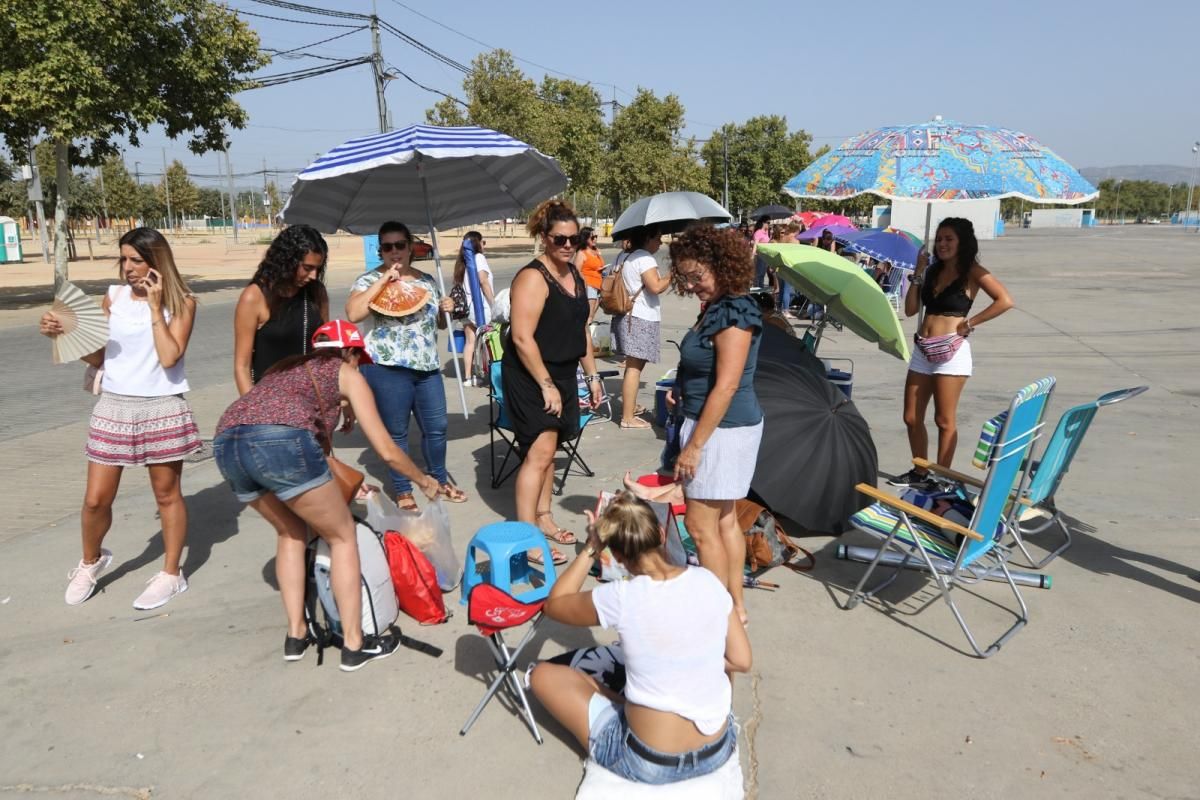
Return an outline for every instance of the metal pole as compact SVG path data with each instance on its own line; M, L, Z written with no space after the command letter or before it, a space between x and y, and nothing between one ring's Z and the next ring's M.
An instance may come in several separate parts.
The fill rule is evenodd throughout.
M238 242L238 228L237 211L233 172L231 160L228 151L228 147L226 147L225 152L228 177L228 184L233 237L235 244Z
M729 190L729 175L728 152L728 127L722 132L723 150L724 174L724 207L728 212L730 203Z
M835 553L836 558L863 563L871 563L879 552L873 548L838 544ZM907 558L902 554L888 549L881 554L877 562L881 565L899 567L919 571L927 571L926 565L913 557ZM1014 583L1035 588L1050 589L1052 585L1052 576L1035 572L1009 571ZM976 578L992 581L1008 582L999 566L985 569L967 567L963 572L972 574ZM953 572L954 564L937 558L933 563L940 574L949 574Z
M1116 186L1116 192L1114 220L1117 225L1121 224L1120 217L1119 199L1122 180L1118 179Z
M225 213L225 195L221 190L218 182L217 189L220 203L222 235L223 240L227 239L227 234L225 222L226 218ZM219 181L221 173L221 166L220 153L217 154L218 166L217 176Z
M37 187L37 194L34 203L43 258L44 263L51 264L48 234L46 228L44 205L41 193L40 170L37 164L32 138L28 142L28 153L33 185Z
M1183 218L1182 223L1186 232L1189 222L1196 178L1197 155L1200 154L1200 141L1192 146L1193 160L1193 165L1190 176L1188 196Z
M378 119L380 133L386 133L388 129L386 100L384 92L385 88L383 62L376 4L373 0L372 5L373 12L370 18L370 25L373 51L372 64L372 70L375 82Z
M103 216L107 227L109 216L107 207L106 196L103 173L103 164L98 170L99 187L101 194ZM97 242L100 242L99 234L99 230L97 227Z
M417 161L417 168L420 178L432 248L441 295L446 296L445 284L438 245L436 231L434 227L427 183L424 173L423 156L418 153L416 157ZM469 412L466 401L463 377L463 368L460 362L463 353L453 353L453 359L463 412L465 419L469 419ZM453 321L449 312L444 312L448 335L453 342Z
M165 151L165 147L162 148L163 168L163 183L165 190L165 194L167 209L167 213L168 229L173 229L174 224L171 206L171 202L168 171Z

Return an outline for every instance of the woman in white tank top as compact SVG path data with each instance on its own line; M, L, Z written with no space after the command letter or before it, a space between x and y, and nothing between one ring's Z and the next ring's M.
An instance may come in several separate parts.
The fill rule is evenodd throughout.
M202 448L198 430L183 393L189 390L183 360L193 326L196 302L177 270L169 244L158 231L138 227L120 238L119 274L125 284L110 287L102 304L109 320L109 339L104 349L81 359L92 367L103 369L100 387L102 394L91 416L87 447L88 477L81 517L83 557L70 573L65 598L69 605L81 604L94 593L99 575L112 563L112 553L100 546L112 523L112 507L125 466L147 466L162 525L165 563L132 605L138 609L157 608L188 588L179 563L187 532L187 513L180 486L183 457ZM59 318L48 312L39 323L42 334L53 337L64 332Z

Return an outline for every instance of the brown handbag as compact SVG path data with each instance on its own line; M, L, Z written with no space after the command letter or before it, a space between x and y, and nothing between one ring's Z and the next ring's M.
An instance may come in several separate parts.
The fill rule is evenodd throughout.
M754 572L782 565L798 572L810 571L816 563L813 554L792 541L772 514L762 506L750 500L737 500L735 509L738 525L744 533L746 542L746 562ZM806 556L807 564L802 565L791 563L800 555Z
M364 474L336 458L332 451L332 433L326 430L323 444L326 454L327 462L334 481L338 486L347 505L354 499L365 479ZM306 363L305 368L310 378L316 395L322 427L325 425L325 407L322 396L310 366Z
M619 264L615 266L611 274L603 277L600 291L599 304L602 310L611 315L616 316L630 313L637 298L644 289L640 288L630 297L621 273L625 267L626 258Z

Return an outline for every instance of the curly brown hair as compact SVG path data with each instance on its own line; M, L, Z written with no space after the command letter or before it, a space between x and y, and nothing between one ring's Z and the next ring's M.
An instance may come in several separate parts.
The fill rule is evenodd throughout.
M739 295L748 293L754 277L753 243L749 242L734 228L719 229L709 226L701 226L689 230L675 238L670 247L672 285L679 294L692 294L692 289L683 280L677 268L680 261L693 260L709 269L714 275L717 291L722 294Z

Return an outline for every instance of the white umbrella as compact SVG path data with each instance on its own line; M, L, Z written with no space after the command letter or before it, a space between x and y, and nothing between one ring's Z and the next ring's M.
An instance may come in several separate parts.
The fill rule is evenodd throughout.
M700 221L717 223L731 221L732 215L716 201L699 192L680 191L662 193L638 199L620 215L612 229L612 238L618 239L635 229L654 225L659 233L673 233L683 230L689 223Z
M444 127L413 125L397 131L354 139L334 148L301 172L293 183L291 197L280 215L286 224L307 224L329 234L341 229L360 235L375 233L383 222L394 219L406 222L413 230L429 230L441 292L446 292L435 228L468 225L517 214L566 189L567 180L556 161L527 144L499 132L479 127ZM458 355L454 361L464 416L468 415Z

